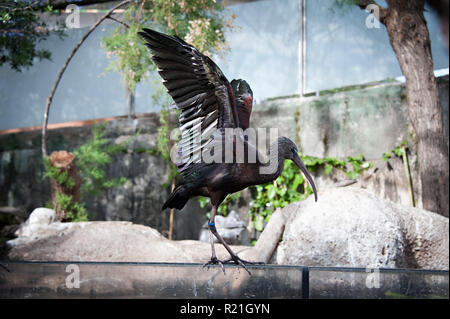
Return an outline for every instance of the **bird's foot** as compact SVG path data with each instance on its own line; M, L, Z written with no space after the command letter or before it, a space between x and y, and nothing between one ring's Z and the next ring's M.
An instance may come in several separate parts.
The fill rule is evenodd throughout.
M238 265L242 267L247 271L250 276L251 274L251 273L246 266L247 265L263 265L266 263L262 262L253 262L247 261L242 259L236 255L231 255L231 258L227 259L228 260L223 261L223 264L233 264L231 263Z
M215 257L212 257L211 260L204 264L202 268L207 267L209 268L210 265L214 265L219 264L221 267L224 274L225 274L225 269L224 265L227 264L234 264L238 265L242 267L246 270L249 275L253 275L251 273L246 266L247 265L263 265L266 263L262 262L253 262L247 261L242 259L236 255L232 255L229 259L222 261Z
M209 267L210 265L214 265L219 264L221 267L224 274L225 274L224 262L220 260L216 257L211 257L211 260L203 264L203 268L206 267L210 268Z

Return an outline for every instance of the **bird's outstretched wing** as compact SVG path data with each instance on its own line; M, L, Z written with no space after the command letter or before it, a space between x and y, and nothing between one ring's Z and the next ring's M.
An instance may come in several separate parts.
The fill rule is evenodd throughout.
M152 58L157 66L159 73L163 79L163 83L174 100L181 113L179 120L181 135L178 167L181 172L187 168L192 168L193 164L201 162L201 152L205 150L214 138L213 134L217 135L218 129L239 127L232 87L218 66L208 57L204 55L191 45L179 38L166 35L150 29L144 29L138 34L144 39L152 54Z

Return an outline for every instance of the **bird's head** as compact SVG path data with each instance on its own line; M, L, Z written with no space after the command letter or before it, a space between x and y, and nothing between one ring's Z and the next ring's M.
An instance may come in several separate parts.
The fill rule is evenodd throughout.
M249 85L245 80L239 79L233 79L230 84L231 84L234 93L236 98L246 96L250 96L252 99L253 97L253 93Z
M238 106L243 106L251 109L253 102L253 93L249 85L245 80L239 79L235 79L231 81L231 84Z
M317 193L314 181L312 177L308 171L306 167L300 158L298 154L298 149L296 145L293 141L288 138L284 137L280 137L278 140L278 151L280 155L286 159L292 160L299 168L304 174L312 188L315 196L315 201L317 201Z

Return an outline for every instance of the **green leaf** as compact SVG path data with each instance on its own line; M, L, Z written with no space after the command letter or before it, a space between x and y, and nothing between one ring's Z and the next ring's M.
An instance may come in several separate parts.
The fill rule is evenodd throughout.
M263 231L264 227L264 217L261 215L257 215L255 220L254 222L254 226L257 231Z
M271 200L275 198L276 194L276 190L271 184L271 186L268 190L268 196L269 200Z
M402 147L400 146L398 146L392 150L392 154L393 153L398 157L402 157L403 151L402 152Z
M199 203L201 208L204 208L208 203L209 205L209 198L201 196L198 197L198 201Z
M328 176L331 172L333 168L333 166L329 164L326 164L325 167L325 174Z
M363 162L365 163L362 163L361 168L363 169L367 169L371 167L372 165L372 163L367 162Z
M350 179L356 179L359 175L358 173L354 171L349 171L351 172L347 172L347 176L348 175Z

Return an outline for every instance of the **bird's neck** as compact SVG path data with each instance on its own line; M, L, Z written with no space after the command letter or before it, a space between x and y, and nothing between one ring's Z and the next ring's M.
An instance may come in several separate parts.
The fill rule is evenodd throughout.
M281 154L278 149L278 142L274 142L270 147L269 160L263 167L260 167L260 171L259 173L264 183L265 182L269 182L274 180L280 176L283 170L285 158Z

